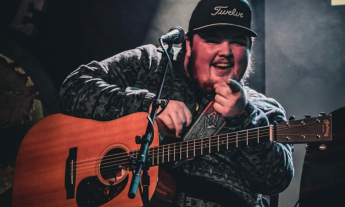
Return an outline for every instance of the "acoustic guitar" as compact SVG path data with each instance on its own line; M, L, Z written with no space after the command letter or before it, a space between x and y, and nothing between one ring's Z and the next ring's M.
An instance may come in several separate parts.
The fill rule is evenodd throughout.
M136 113L116 120L104 122L74 117L61 114L57 114L46 117L33 126L22 142L17 158L15 169L13 192L13 207L34 207L38 206L45 207L91 207L100 206L104 207L125 206L133 207L142 206L142 201L138 194L135 199L129 199L127 196L132 175L131 163L135 163L140 145L136 144L134 137L145 134L148 113ZM170 205L174 197L174 183L169 183L169 174L159 168L160 164L168 163L245 146L266 142L296 143L309 142L326 142L332 140L332 115L325 115L314 118L292 121L283 124L273 125L214 136L163 145L159 145L159 134L157 125L154 126L154 138L148 153L151 166L149 171L151 184L149 190L150 202L158 206Z

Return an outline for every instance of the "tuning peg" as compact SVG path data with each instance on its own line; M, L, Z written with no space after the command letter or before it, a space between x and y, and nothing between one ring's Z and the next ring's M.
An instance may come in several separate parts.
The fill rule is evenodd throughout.
M308 119L312 117L309 115L309 114L305 114L304 117L304 119Z
M289 117L289 121L291 121L295 120L295 116L294 115Z
M326 116L326 113L322 112L320 112L319 115L319 117Z

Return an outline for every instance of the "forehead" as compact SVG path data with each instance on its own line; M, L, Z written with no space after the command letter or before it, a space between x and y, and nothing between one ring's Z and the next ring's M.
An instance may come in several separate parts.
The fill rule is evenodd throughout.
M203 30L196 33L197 34L201 37L204 38L211 37L215 37L225 39L242 37L240 38L249 38L249 36L247 32L243 30L231 27L215 27L217 28L207 29Z

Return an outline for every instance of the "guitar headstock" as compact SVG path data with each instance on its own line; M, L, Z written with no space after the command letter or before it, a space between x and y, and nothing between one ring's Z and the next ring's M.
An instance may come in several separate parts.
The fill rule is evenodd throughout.
M310 118L309 114L305 116L304 119L299 120L295 120L291 117L287 123L278 124L276 127L276 141L284 143L295 143L318 142L323 142L332 141L332 115L325 115L324 113L320 113L318 117Z

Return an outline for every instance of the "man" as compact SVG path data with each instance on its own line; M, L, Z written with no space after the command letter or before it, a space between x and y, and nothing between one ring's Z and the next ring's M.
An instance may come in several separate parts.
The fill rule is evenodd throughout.
M247 87L243 86L243 79L248 69L252 39L257 34L250 29L251 15L250 5L245 0L201 0L196 7L190 19L187 37L182 49L174 48L173 68L174 82L169 75L161 99L168 99L172 84L171 100L162 114L157 117L157 121L161 130L174 135L161 138L161 142L182 137L186 132L196 121L210 102L214 101L213 107L227 122L220 132L228 132L268 125L274 121L281 122L285 120L285 111L275 100L268 98ZM174 202L174 206L248 206L255 207L264 206L261 194L273 195L283 191L289 184L293 176L293 169L290 146L277 143L266 143L253 146L230 150L225 152L198 157L193 160L170 167L170 173L177 179L177 189ZM140 111L150 112L151 108L151 103L154 98L166 60L154 45L147 45L121 53L101 62L94 61L86 65L81 66L69 76L62 85L60 106L63 112L76 116L90 118L98 120L111 120Z

